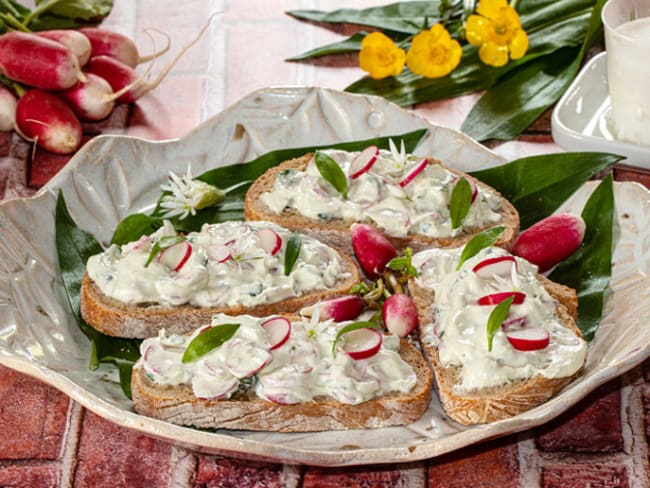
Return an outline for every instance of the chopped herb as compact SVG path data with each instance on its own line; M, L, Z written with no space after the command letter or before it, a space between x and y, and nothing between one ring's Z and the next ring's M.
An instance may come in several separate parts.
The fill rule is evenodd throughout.
M399 256L392 259L387 263L387 267L395 271L399 271L409 276L416 278L420 275L417 270L412 264L412 251L410 248L406 248L404 252L404 256Z

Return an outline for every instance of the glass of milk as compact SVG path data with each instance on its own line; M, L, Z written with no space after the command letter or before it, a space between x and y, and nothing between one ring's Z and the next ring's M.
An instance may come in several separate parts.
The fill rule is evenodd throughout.
M650 146L650 0L609 0L604 6L602 13L606 41L608 82L611 101L611 127L614 137L619 140Z

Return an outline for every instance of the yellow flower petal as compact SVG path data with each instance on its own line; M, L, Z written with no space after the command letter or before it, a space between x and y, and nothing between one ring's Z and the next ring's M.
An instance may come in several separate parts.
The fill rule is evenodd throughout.
M510 55L510 59L518 59L524 56L528 48L528 37L525 31L519 28L516 32L509 45Z
M479 49L479 57L483 63L491 66L498 67L504 66L508 61L508 50L507 46L499 46L493 43L484 43Z
M445 76L451 72L459 64L462 53L461 46L456 40L452 39L447 30L441 24L435 24L430 30L421 32L414 37L406 57L406 63L410 70L418 75L431 78L435 78Z
M486 42L490 39L492 28L492 24L489 19L476 15L470 15L467 20L466 25L466 38L469 43L473 45L478 46Z
M396 76L401 72L404 66L406 55L403 49L397 47L392 40L382 33L378 32L373 32L364 37L361 44L361 50L359 54L359 66L370 75L373 79L381 79L390 76Z
M480 0L476 11L479 14L490 19L492 19L498 16L501 9L508 6L507 0Z

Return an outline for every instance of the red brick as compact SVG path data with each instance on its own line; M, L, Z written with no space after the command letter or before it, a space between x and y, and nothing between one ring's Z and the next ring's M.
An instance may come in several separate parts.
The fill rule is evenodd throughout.
M541 450L549 452L557 451L576 452L615 452L623 450L623 442L621 418L621 401L618 379L597 390L561 417L539 429L538 446Z
M618 464L606 465L572 464L552 464L544 467L542 471L542 484L543 488L625 488L629 487L629 481L626 467Z
M650 382L650 359L642 363L642 368L644 379L648 382Z
M57 464L49 464L45 465L11 465L4 467L0 467L0 485L4 488L55 488L59 486L59 477L58 472L59 468Z
M73 485L78 488L105 487L120 488L118 487L141 488L168 486L171 472L170 458L172 451L171 445L116 425L88 411L85 410L78 450L78 462Z
M646 187L646 188L650 188L650 171L635 168L627 167L616 167L614 170L614 176L616 181L631 181L640 183Z
M283 468L281 464L275 464L201 456L199 460L196 478L193 487L198 488L244 488L249 487L282 488L283 484L282 474Z
M11 146L11 142L13 138L13 131L5 131L0 133L0 157L5 157L9 155Z
M375 487L380 488L401 487L406 486L402 477L401 471L389 465L385 466L366 466L350 468L308 468L304 476L303 484L303 488L354 487Z
M40 188L50 180L59 170L63 168L70 159L72 155L59 155L37 148L34 153L30 168L29 179L29 186L33 188Z
M650 443L650 385L644 385L642 392L642 400L643 408L645 423L645 429L646 437Z
M474 446L445 455L430 462L428 474L428 484L429 488L487 488L495 487L504 488L519 488L519 468L518 449L515 440L507 438L502 440Z
M58 459L65 430L69 400L67 396L54 389L32 378L7 368L0 366L0 433L0 459Z

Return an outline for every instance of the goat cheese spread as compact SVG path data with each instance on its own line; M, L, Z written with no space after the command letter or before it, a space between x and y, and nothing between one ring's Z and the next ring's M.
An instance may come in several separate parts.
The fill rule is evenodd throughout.
M260 195L260 199L273 213L280 214L286 209L294 209L307 218L328 221L336 219L352 222L367 222L375 224L393 237L406 237L409 233L425 235L434 238L453 237L461 233L464 228L484 228L501 221L501 202L495 193L485 188L478 188L478 193L462 225L452 230L449 209L450 198L457 176L438 164L428 164L424 170L405 184L404 180L422 163L422 158L411 155L400 157L389 151L381 150L371 168L356 178L348 178L348 198L344 199L321 175L312 157L305 171L287 169L278 173L273 190ZM336 161L346 175L350 172L351 161L360 153L325 149L324 153Z
M434 248L413 255L413 264L419 272L417 285L435 291L434 323L426 324L422 340L438 348L440 361L444 367L460 366L460 382L457 389L461 391L497 386L519 379L527 379L539 374L547 378L560 378L570 376L580 369L584 362L587 350L587 343L561 322L556 310L557 303L537 278L538 267L523 259L515 257L516 265L510 268L510 274L483 277L472 269L484 259L511 255L501 248L488 247L463 263L459 271L455 271L463 248L443 250ZM518 291L526 294L523 303L511 305L509 313L493 339L492 350L488 352L487 323L494 306L478 305L478 298L505 291ZM517 350L508 341L505 332L510 327L518 328L529 327L544 328L549 334L549 345L541 349L528 351Z
M416 372L399 356L399 337L390 335L384 336L380 350L370 358L355 360L342 351L332 353L332 344L338 331L350 322L335 323L331 320L318 323L318 316L291 323L289 340L271 351L267 332L261 324L267 319L244 315L234 317L218 313L212 318L211 326L238 322L239 327L232 338L194 361L183 363L182 357L187 346L203 329L199 329L189 336L173 335L167 336L163 329L157 337L147 339L141 343L141 363L147 377L157 385L190 385L197 398L228 399L237 391L254 391L258 397L279 404L291 404L305 402L322 397L329 397L346 404L357 404L391 392L409 393L417 382Z
M312 291L328 289L350 276L342 257L337 251L315 239L303 235L298 258L289 276L284 273L286 243L290 235L290 231L270 223L260 222L251 223L233 222L204 225L200 232L189 233L174 254L189 253L176 259L164 255L172 249L164 250L145 267L153 245L166 237L177 236L173 227L167 220L163 226L150 236L122 246L112 245L102 253L88 258L87 269L89 276L103 293L126 304L154 303L169 306L188 304L199 307L240 306L248 307L266 303L276 302ZM272 229L282 242L274 254L265 248L259 233L260 229Z

